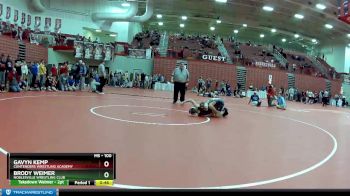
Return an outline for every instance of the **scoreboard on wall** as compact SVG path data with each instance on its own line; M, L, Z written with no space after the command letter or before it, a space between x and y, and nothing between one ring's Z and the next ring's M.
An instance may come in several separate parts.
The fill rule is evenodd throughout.
M11 186L26 186L24 187L33 186L31 187L39 186L44 187L51 186L55 187L74 186L112 186L116 177L116 173L115 169L116 163L116 155L113 153L56 153L52 154L34 153L12 153L7 155L7 162L8 166L7 173L7 178L9 181Z

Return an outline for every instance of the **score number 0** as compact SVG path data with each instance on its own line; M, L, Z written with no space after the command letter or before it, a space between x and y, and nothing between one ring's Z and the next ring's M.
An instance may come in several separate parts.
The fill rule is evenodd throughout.
M104 162L104 167L107 168L109 167L109 162L107 161ZM105 172L104 175L105 178L109 178L109 172Z

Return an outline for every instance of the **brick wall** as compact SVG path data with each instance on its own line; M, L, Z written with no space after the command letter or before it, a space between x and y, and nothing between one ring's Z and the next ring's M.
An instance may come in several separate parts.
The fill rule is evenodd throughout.
M324 78L320 78L306 75L296 74L295 76L297 88L304 91L309 90L315 91L319 92L321 90L325 90L326 88L326 81Z
M331 81L332 85L332 87L331 92L333 96L337 94L339 95L341 90L342 84L342 82L340 81Z
M237 82L236 77L236 66L232 65L193 60L188 60L189 64L190 80L190 88L197 84L198 77L203 76L205 79L210 78L213 80L229 80L231 85L235 87ZM256 68L254 67L247 67L247 87L252 84L255 87L260 88L267 85L268 81L268 76L271 75L273 76L273 83L276 88L282 87L287 88L288 86L288 76L286 72L278 70ZM301 90L307 90L318 91L326 89L326 83L325 79L306 75L295 74L296 83L296 87ZM165 76L167 80L170 80L171 74L176 64L176 59L164 58L154 58L154 74L161 74ZM332 95L339 94L341 86L341 81L332 81Z
M0 36L0 56L2 53L6 55L5 56L9 55L13 58L11 59L17 59L19 47L17 41L7 36Z
M264 69L252 67L247 67L247 75L246 84L248 88L251 84L252 85L256 88L260 89L262 86L266 86L268 83L269 79L269 75L272 75L272 81L273 85L277 88L281 88L282 87L286 89L287 87L288 89L288 78L287 73L282 71L269 69Z
M237 81L236 80L236 66L220 63L214 63L202 61L192 60L188 60L189 67L190 79L189 87L191 88L197 84L197 79L201 76L205 79L209 79L209 77L212 81L219 80L217 81L225 80L229 80L231 86L235 86ZM163 58L154 58L154 73L156 74L160 73L160 74L164 75L167 80L171 80L171 74L175 67L177 59Z
M46 61L44 62L48 62L48 49L42 46L28 43L26 43L26 61L30 61L28 62L35 61L41 61L42 59Z
M0 54L4 53L6 56L9 55L15 60L18 56L19 50L19 46L17 40L10 38L12 37L6 36L0 36ZM26 61L39 61L43 58L47 63L48 59L48 49L42 46L28 43L26 43Z

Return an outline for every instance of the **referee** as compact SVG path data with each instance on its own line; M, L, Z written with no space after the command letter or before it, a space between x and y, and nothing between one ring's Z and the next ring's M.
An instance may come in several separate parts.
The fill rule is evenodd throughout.
M185 101L185 97L186 87L189 81L189 73L187 69L185 67L183 63L181 63L179 67L175 68L175 69L172 74L171 81L172 82L174 83L174 91L173 104L175 104L177 102L178 98L178 94L180 91L180 101L183 102Z

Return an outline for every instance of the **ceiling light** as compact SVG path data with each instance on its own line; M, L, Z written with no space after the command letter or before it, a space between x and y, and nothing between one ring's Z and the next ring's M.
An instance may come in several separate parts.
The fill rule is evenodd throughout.
M227 3L227 0L215 0L216 2L223 3Z
M316 8L322 10L326 9L326 6L323 4L316 4Z
M312 42L315 43L318 41L316 39L312 39Z
M243 27L247 27L247 24L243 24Z
M219 24L223 21L220 20L215 21Z
M263 10L268 11L270 12L274 10L274 8L269 6L265 6L264 5Z
M238 30L234 30L234 32L236 35L239 31Z
M163 22L158 22L159 27L160 26L163 26Z
M94 30L97 32L102 32L102 30L98 29Z
M264 38L266 36L264 34L260 34L260 38Z
M350 34L347 34L347 37L350 38Z
M299 38L301 36L297 34L294 35L295 38Z
M282 40L282 42L286 42L287 41L284 37Z
M124 7L130 7L130 3L125 3L127 2L120 4Z
M157 14L156 16L159 20L160 18L161 20L162 16L161 14Z
M333 27L333 26L329 24L325 24L325 27L328 29L332 29Z
M182 16L182 18L181 16L182 20L187 20L187 16Z
M213 31L215 30L215 27L210 27L210 30Z
M295 14L294 17L298 19L303 19L305 17L303 15L299 14Z
M180 27L183 28L186 26L184 24L180 24Z
M114 34L110 34L111 37L116 37L118 35Z
M271 29L271 32L274 33L278 30L275 29Z

